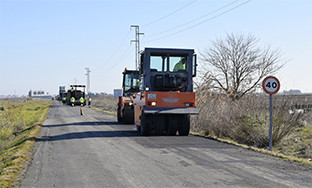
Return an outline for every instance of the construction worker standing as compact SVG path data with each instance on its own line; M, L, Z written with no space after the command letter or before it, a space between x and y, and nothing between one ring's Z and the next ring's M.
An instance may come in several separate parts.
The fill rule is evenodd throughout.
M91 96L90 98L89 96L88 103L89 108L90 108L92 99L91 100Z
M62 100L63 106L66 102L66 97L63 97Z
M70 100L72 105L74 107L75 98L73 97L72 96Z
M83 97L79 97L81 98L79 99L82 107L84 104L84 98Z

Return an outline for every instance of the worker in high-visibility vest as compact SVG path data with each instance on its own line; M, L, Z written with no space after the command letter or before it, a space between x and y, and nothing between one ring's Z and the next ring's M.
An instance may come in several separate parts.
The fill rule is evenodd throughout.
M73 97L72 96L70 100L72 105L73 106L74 106L75 98Z
M74 88L71 88L71 92L74 92Z
M91 97L89 97L88 102L89 109L91 106L91 101L92 101Z
M179 70L185 70L186 59L185 58L181 58L181 60L177 63L176 64L174 67L173 71L176 72Z
M66 97L63 97L62 100L63 106L66 102Z
M83 97L79 97L81 98L79 99L81 104L82 107L84 103L84 98Z

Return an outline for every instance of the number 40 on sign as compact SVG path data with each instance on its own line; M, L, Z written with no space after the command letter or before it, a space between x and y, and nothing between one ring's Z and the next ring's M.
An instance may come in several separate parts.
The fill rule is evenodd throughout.
M277 93L279 91L280 87L280 83L278 79L276 77L272 76L269 76L265 78L262 83L263 88L266 93L271 95Z

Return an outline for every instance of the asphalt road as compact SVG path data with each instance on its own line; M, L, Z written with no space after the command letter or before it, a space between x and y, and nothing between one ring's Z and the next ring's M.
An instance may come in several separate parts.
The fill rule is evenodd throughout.
M83 108L84 116L80 115L79 107L62 106L59 102L54 101L40 134L39 138L35 145L33 159L21 183L21 187L36 187L40 188L57 187L151 187L281 187L312 187L312 168L299 164L286 161L238 147L195 136L156 136L148 137L138 136L133 125L125 125L117 123L116 117L87 108Z

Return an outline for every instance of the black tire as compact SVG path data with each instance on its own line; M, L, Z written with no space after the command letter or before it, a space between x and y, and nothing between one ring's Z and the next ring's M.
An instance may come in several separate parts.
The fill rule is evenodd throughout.
M134 124L134 109L129 109L131 110L124 110L124 113L123 122L127 124Z
M121 111L119 107L118 106L117 113L117 118L118 122L122 122L123 120L123 119L120 115L121 112L119 111Z
M176 136L177 130L178 129L176 124L169 124L168 131L167 130L168 136Z
M165 128L166 126L165 116L163 115L156 115L154 116L153 117L153 123L154 127L153 125L154 133L156 135L167 135L164 133L167 133L167 129Z
M184 115L183 119L182 117L183 121L180 123L179 127L178 132L180 136L187 136L189 135L190 127L190 116L188 115Z
M168 132L168 136L176 136L177 129L176 128L174 125L169 125Z
M147 117L142 111L141 118L141 123L140 130L141 136L149 136L150 132L149 128L149 124L147 122Z
M136 129L139 134L140 134L141 130L141 126L138 126L137 124Z
M173 115L169 115L168 118L168 129L167 134L170 136L176 136L176 134L178 130L178 125L179 121L178 121L179 116Z

